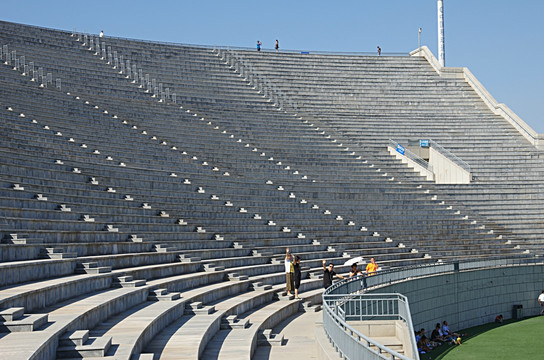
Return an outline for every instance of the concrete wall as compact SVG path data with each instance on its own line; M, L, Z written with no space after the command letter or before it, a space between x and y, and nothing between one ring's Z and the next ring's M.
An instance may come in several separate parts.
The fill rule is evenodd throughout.
M413 358L412 349L410 341L410 335L409 330L405 322L401 320L395 320L391 321L385 320L374 320L372 321L349 321L348 324L353 328L362 334L372 339L383 338L396 338L401 346L393 347L388 347L393 350L398 351L402 348L405 356Z
M471 174L439 152L431 147L429 150L429 162L432 166L434 174L435 182L439 184L468 184L471 180Z
M411 151L411 152L425 160L429 161L429 151L430 147L412 146L407 146L405 147Z
M523 316L538 315L540 308L537 302L537 298L544 288L544 265L528 265L490 269L486 269L453 273L405 281L397 284L388 285L369 291L369 293L400 293L407 296L415 329L425 328L429 335L436 323L447 320L452 330L461 329L486 323L493 322L496 315L502 314L506 320L512 317L512 306L516 304L523 305Z

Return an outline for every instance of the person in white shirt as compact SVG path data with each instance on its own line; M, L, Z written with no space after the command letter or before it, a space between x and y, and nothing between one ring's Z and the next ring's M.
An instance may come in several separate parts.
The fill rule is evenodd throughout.
M101 39L104 35L104 34L103 30L101 30L99 36Z
M447 321L443 321L442 330L441 328L443 336L459 337L461 335L457 333L451 331L448 325Z
M544 289L541 294L540 294L538 298L538 302L541 307L540 315L544 315Z
M293 291L295 290L294 277L294 269L292 260L292 256L289 251L289 248L286 248L286 254L284 263L285 267L286 279L286 284L287 296L291 296Z

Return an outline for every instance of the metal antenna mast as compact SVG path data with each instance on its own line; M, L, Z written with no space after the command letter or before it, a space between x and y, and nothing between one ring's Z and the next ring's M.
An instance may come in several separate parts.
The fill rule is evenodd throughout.
M445 50L444 27L444 17L443 0L437 0L437 4L438 26L438 39L439 59L439 63L443 66L445 66Z

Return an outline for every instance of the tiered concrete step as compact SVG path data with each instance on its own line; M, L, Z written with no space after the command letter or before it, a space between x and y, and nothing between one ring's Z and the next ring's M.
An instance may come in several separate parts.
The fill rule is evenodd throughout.
M123 359L130 360L134 354L139 354L142 350L145 344L159 332L162 328L175 319L182 316L185 303L185 300L177 300L169 301L145 302L135 307L125 314L123 313L115 316L100 324L91 331L91 335L102 337L110 337L112 346L105 356L117 359Z
M126 276L115 276L113 279L112 287L140 287L145 285L147 281L143 279L139 280L133 280L133 277L129 275L124 275Z
M55 259L72 259L77 257L77 253L73 252L64 252L64 248L57 248L49 247L42 250L42 255L44 258Z
M185 314L188 315L194 314L192 315L201 314L210 314L216 311L214 306L203 306L202 302L195 302L189 303L186 305Z
M43 244L43 239L37 238L29 238L27 234L24 234L12 233L10 234L5 236L2 240L3 243L13 244L20 245L41 244Z
M215 307L215 312L209 313L205 310L203 313L187 314L178 319L160 333L145 349L144 353L155 353L165 357L171 357L183 359L200 357L210 339L223 327L243 328L247 326L247 321L238 319L236 315L254 307L258 307L273 300L274 296L274 290L259 292L247 292L247 280L245 284L236 285L229 290L217 288L220 285L210 285L208 295L200 294L197 289L184 292L184 296L190 299L201 298L211 304L203 309ZM197 301L194 307L202 306L201 302Z
M223 317L221 323L221 329L244 329L248 327L249 325L249 319L242 320L238 319L237 315L231 315L229 316Z
M248 276L244 275L240 275L239 273L229 273L228 275L228 279L231 281L243 281L248 279Z
M111 346L112 338L109 336L94 338L96 337L89 337L89 330L77 330L67 332L60 336L56 354L57 358L89 358L102 357L106 355Z
M77 267L76 268L76 273L96 274L107 273L111 272L111 266L98 266L98 262L86 262L84 263L79 263Z
M259 333L258 339L258 343L257 341L258 346L282 346L284 341L284 337L282 334L274 333L273 334L272 329L266 329Z
M149 291L148 301L171 301L175 300L180 299L181 296L180 293L174 292L176 293L169 293L167 289L166 289L160 288L162 289L157 289Z
M276 333L280 333L284 337L283 346L271 346L267 344L264 346L258 346L253 357L254 358L282 359L287 358L297 358L318 359L316 339L314 331L315 323L322 320L322 312L314 312L298 313L287 318L275 326L272 330ZM228 359L227 354L221 351L221 359Z
M0 332L30 332L38 330L48 322L48 314L32 314L24 315L24 307L13 307L0 310Z
M381 344L392 350L396 351L398 353L403 355L404 353L404 347L401 341L396 337L391 337L383 336L381 337L373 337L372 339ZM370 348L377 351L378 349L377 347L373 346L370 347Z
M238 316L241 321L248 319L250 323L249 328L239 329L220 330L210 342L207 347L204 355L213 358L224 359L228 359L237 353L237 358L244 359L251 359L257 348L259 339L261 339L261 345L283 345L283 339L282 334L278 335L273 329L277 324L302 310L302 304L307 296L311 297L314 294L322 294L322 289L301 292L302 301L293 300L289 301L279 301L273 302L261 308L254 309ZM268 336L267 338L264 334L264 330Z
M271 285L265 284L262 282L255 282L251 284L253 290L258 291L263 291L271 289L272 287Z
M178 249L174 246L172 246L168 244L156 244L155 246L154 244L155 250L155 251L160 252L166 252L175 251Z
M219 266L213 263L209 263L203 265L205 271L210 272L223 271L226 269L222 266Z
M183 254L180 254L179 257L180 261L183 263L188 263L197 262L201 261L201 258L199 257Z

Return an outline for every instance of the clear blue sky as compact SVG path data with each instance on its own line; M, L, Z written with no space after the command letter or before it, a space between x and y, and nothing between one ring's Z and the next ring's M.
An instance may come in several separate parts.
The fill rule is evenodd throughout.
M197 44L242 46L253 47L257 39L270 49L278 38L282 49L295 49L340 51L374 51L379 43L384 52L408 52L417 48L417 29L422 28L422 44L427 46L437 56L437 18L436 0L337 0L328 1L314 0L238 1L212 0L174 1L168 0L150 1L92 0L88 1L34 0L0 0L0 19L27 24L70 30L74 28L96 33L103 29L106 35L152 40ZM539 107L544 101L544 0L444 0L445 16L446 66L468 67L497 100L507 105L539 133L544 133L544 115Z

